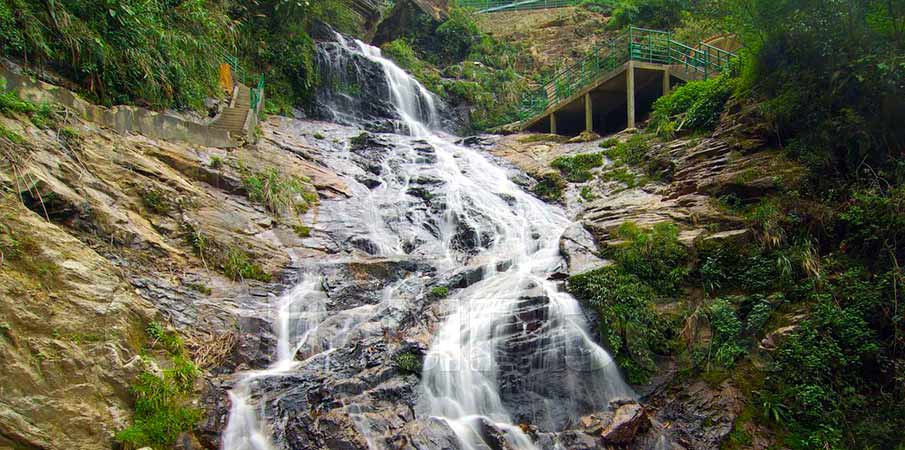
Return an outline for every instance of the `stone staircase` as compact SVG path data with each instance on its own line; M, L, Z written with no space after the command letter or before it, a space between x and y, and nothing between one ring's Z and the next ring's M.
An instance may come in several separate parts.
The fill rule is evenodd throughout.
M228 107L223 110L210 124L211 128L226 130L232 136L243 136L247 134L245 127L249 112L251 108L251 92L249 88L241 83L237 83L233 91L232 99Z

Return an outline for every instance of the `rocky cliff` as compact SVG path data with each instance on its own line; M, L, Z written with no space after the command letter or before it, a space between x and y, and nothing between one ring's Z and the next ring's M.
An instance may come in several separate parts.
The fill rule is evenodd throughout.
M318 242L317 199L347 195L345 185L317 162L322 142L290 121L274 120L265 124L261 144L231 151L151 140L140 135L122 135L59 112L52 125L37 126L24 114L0 117L4 129L16 134L17 142L0 138L3 227L0 231L0 328L0 346L5 362L2 369L3 411L0 421L0 444L20 448L111 448L114 434L129 425L133 413L130 386L138 374L150 367L140 356L148 340L144 328L154 319L171 324L182 335L195 362L208 374L246 364L270 354L270 346L255 313L245 307L282 290L282 273L300 255L321 254L331 250ZM287 200L308 210L299 220L259 195L277 192L272 184L291 182L303 192L317 193Z

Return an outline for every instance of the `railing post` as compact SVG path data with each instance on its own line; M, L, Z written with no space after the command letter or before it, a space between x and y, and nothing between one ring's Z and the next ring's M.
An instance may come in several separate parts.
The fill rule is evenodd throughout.
M585 93L585 123L587 132L593 132L593 119L592 108L591 97L590 93Z
M705 45L704 47L705 51L704 76L705 80L709 78L709 68L710 64L709 47Z
M634 68L634 62L629 60L626 75L627 85L626 83L627 117L627 128L635 128L635 103Z

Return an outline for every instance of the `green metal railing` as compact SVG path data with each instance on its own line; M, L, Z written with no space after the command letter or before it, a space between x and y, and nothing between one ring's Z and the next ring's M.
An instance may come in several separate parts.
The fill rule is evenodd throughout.
M702 43L695 49L675 40L670 32L631 27L614 39L599 46L572 65L557 72L546 85L525 95L519 115L520 120L527 120L545 113L547 109L569 98L603 75L613 71L629 61L637 61L681 67L686 73L696 74L706 79L721 72L727 68L730 61L735 55L727 51Z
M457 6L470 8L475 10L479 13L484 13L514 10L529 10L555 8L578 5L582 0L459 0Z
M221 50L221 58L225 63L229 64L233 73L234 80L242 83L250 87L250 108L255 111L263 96L265 85L265 78L264 73L257 77L253 76L240 65L237 58Z

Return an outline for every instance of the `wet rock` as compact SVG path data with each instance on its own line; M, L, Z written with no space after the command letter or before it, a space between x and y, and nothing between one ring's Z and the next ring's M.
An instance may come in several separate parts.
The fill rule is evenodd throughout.
M612 420L599 432L604 442L615 444L627 444L632 442L638 434L647 430L650 426L650 420L642 406L636 403L628 403L618 406L612 414Z
M355 180L364 185L369 189L373 189L381 185L383 183L379 179L363 176L357 176Z
M573 276L605 266L608 262L597 256L598 250L592 236L584 227L579 224L571 224L563 234L560 240L560 251L564 257L567 265L567 275Z

